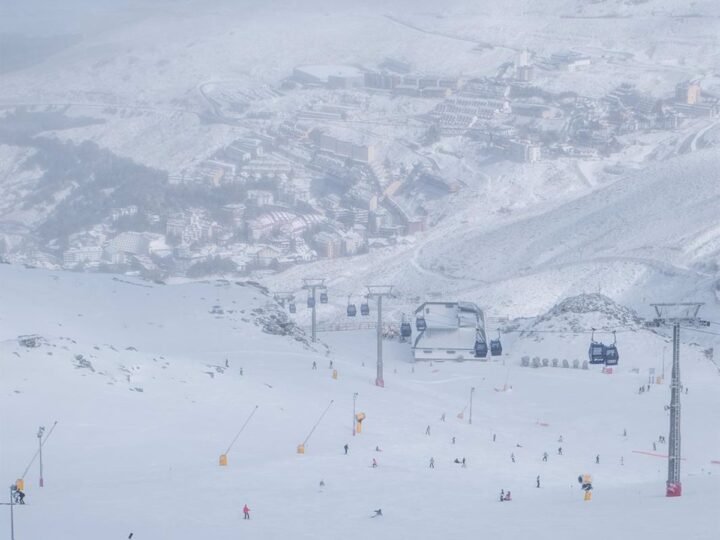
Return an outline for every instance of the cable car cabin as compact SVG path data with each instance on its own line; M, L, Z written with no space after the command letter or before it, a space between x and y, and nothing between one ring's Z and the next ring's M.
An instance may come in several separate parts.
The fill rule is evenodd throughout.
M407 322L402 322L401 324L400 331L401 337L406 338L411 337L412 333L411 324Z
M307 302L307 307L312 309L313 308L315 307L315 299L312 297L308 297Z
M590 344L588 355L590 364L604 364L606 359L606 347L603 343L594 341Z
M320 295L320 302L323 304L327 304L328 302L328 294L324 292L323 291Z
M290 303L289 306L289 312L292 314L296 313L296 307L295 303Z
M350 317L355 317L357 312L357 310L355 304L349 304L347 307L347 316Z
M487 357L488 353L488 346L486 342L482 341L475 341L475 358L483 358Z
M370 305L366 303L362 303L361 306L361 315L364 316L368 316L370 312L369 306Z
M497 340L491 340L490 343L490 352L492 356L498 356L502 355L502 345L500 339L495 339Z
M425 320L424 316L421 315L416 318L416 327L417 331L422 332L426 330L427 326L426 320Z
M619 353L617 348L614 344L606 347L605 352L605 364L609 366L614 366L618 364L619 360Z

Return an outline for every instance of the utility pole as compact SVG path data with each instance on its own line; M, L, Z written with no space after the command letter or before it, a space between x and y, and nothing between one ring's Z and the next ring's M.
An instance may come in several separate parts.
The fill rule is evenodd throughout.
M680 398L681 394L680 371L680 330L681 324L692 326L709 326L709 322L698 318L698 312L704 303L664 303L660 304L652 304L658 317L648 324L655 327L668 326L673 326L673 359L671 375L671 392L669 438L668 463L668 477L666 485L666 497L677 497L682 495L682 485L680 476L681 456L681 413Z
M39 451L39 474L40 472L39 485L40 487L44 487L43 469L42 450L42 438L45 430L45 426L40 426L37 435L39 448L38 453Z
M377 332L377 372L375 384L380 387L384 387L383 367L382 348L383 331L382 306L382 301L383 297L394 297L392 285L368 285L368 298L377 298L377 309L378 313Z
M353 395L353 430L352 432L354 437L356 434L356 400L358 396L358 395L357 391Z
M470 396L469 418L469 424L472 424L473 403L473 396L475 389L475 387L471 387Z
M13 511L14 505L14 493L17 488L14 484L10 486L10 500L9 504L10 508L10 518L11 536L11 540L14 540L14 509Z
M324 278L308 278L303 280L303 286L302 288L309 291L312 299L311 305L312 313L312 342L316 342L316 289L326 289L324 284L325 280Z

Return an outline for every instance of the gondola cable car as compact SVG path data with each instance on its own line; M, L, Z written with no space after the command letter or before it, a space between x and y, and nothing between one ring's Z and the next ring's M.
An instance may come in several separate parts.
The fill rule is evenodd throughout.
M357 310L355 304L351 303L350 300L351 296L348 296L348 303L346 312L348 317L354 317L356 316Z
M593 327L592 332L591 343L589 347L588 354L590 364L604 364L606 359L606 346L602 342L594 341L594 333L595 329Z

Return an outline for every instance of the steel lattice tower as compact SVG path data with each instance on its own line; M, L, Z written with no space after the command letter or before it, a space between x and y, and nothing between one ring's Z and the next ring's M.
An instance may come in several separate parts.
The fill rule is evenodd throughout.
M681 471L681 406L680 399L681 393L680 370L680 324L695 326L703 325L708 326L709 322L701 320L697 316L702 303L676 303L674 304L651 304L656 309L657 318L649 325L658 327L672 325L673 331L673 359L671 377L671 392L668 459L668 476L666 486L666 497L676 497L682 495ZM669 316L670 311L681 310L680 316Z

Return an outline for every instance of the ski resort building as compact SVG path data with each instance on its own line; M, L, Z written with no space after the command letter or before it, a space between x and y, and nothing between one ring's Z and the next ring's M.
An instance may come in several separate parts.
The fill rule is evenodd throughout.
M458 301L459 302L427 302L418 307L415 312L418 334L413 344L413 353L415 361L424 360L436 361L447 360L470 360L475 359L475 346L477 341L486 342L485 319L483 311L474 303Z

